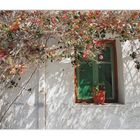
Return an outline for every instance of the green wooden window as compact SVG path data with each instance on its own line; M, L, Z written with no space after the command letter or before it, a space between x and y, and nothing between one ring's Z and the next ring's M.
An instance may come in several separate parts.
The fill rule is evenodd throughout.
M93 61L86 61L84 60L80 61L80 66L76 68L77 86L77 99L83 101L92 101L93 96L92 92L92 88L96 86L101 83L104 83L106 92L106 102L112 102L116 101L117 96L116 95L116 89L117 87L115 79L116 80L117 80L115 76L115 66L114 68L115 63L114 58L115 60L114 54L115 56L114 49L115 48L112 43L109 43L105 45L106 49L102 52L103 58L103 60L96 62L92 60Z

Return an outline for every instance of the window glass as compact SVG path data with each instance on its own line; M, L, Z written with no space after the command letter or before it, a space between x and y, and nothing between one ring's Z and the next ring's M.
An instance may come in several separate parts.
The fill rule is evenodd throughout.
M115 97L115 93L114 80L115 80L114 75L114 59L113 54L114 56L113 48L111 43L105 45L105 49L97 57L99 61L97 62L89 60L82 60L84 59L80 58L80 66L76 68L76 75L78 83L78 86L77 99L81 100L85 100L92 99L93 97L93 92L92 94L93 87L95 87L100 84L103 84L105 89L106 95L106 99L112 99L112 101Z

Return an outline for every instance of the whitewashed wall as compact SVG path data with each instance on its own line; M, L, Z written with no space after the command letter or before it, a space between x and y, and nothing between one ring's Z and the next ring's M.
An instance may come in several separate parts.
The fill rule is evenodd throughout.
M130 51L131 47L129 41L124 44L120 44L117 40L118 63L119 87L119 104L114 104L96 105L92 104L88 105L74 104L74 69L70 63L65 63L69 61L60 62L56 62L52 63L48 62L46 66L43 67L35 73L30 82L25 88L33 88L32 93L28 92L24 90L11 107L6 114L1 123L0 128L7 129L45 129L125 129L140 128L140 73L134 67L134 63L129 56ZM0 101L0 118L4 113L8 106L20 92L19 93L20 88L16 88L11 90L6 90L1 92ZM33 70L29 70L23 77L20 83L23 84L29 76ZM140 43L136 41L138 48Z

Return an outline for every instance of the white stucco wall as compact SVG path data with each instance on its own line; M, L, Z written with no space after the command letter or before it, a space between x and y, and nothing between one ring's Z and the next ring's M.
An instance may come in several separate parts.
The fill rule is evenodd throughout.
M130 51L131 47L129 43L121 44L117 41L118 62L119 100L118 104L95 105L93 104L87 105L75 104L74 99L74 69L70 63L60 62L47 63L47 67L42 67L33 77L31 81L26 87L33 88L32 94L24 90L22 94L11 107L3 119L0 126L2 128L8 128L17 129L21 128L40 129L38 128L45 129L43 128L50 129L123 129L127 128L129 129L136 128L140 128L140 73L134 67L134 63L129 56ZM0 118L9 104L20 91L16 88L17 89L3 91L4 96L0 96ZM21 85L27 78L32 70L30 70L23 78L21 81ZM136 41L137 47L139 47L139 43L140 42Z

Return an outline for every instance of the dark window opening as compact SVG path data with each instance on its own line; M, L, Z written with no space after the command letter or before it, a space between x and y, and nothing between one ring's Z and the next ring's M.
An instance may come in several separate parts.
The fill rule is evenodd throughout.
M117 68L116 51L115 40L110 40L109 42L105 44L105 48L106 48L102 53L102 54L98 56L98 60L100 60L97 62L93 60L88 61L82 60L80 61L80 65L79 67L75 67L75 90L76 102L79 103L85 102L88 103L93 103L93 95L92 91L93 87L95 87L100 83L104 83L106 93L105 96L105 102L108 103L116 103L118 100L118 91Z

